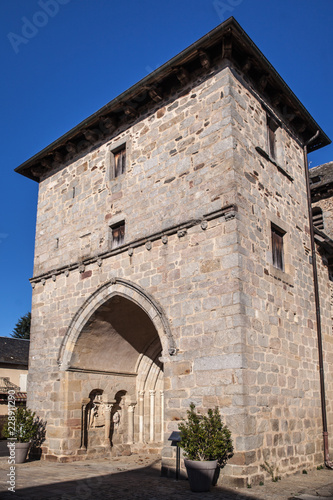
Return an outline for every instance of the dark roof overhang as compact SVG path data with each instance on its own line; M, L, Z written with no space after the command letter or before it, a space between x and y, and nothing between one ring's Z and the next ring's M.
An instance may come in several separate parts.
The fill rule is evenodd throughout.
M330 140L273 67L233 17L231 17L167 62L114 99L85 120L15 169L18 173L37 181L57 166L111 136L124 121L131 122L152 105L161 102L190 81L192 77L206 72L215 64L223 59L227 60L244 73L246 77L292 129L303 145L319 130L318 138L308 146L308 153L329 144Z

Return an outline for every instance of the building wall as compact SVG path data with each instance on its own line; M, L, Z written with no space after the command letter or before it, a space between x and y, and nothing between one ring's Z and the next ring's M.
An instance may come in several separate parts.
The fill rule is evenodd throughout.
M324 226L323 232L328 235L332 240L333 238L333 202L332 198L324 198L312 204L312 207L320 207L322 211Z
M319 284L319 292L323 345L324 378L326 397L327 419L329 443L329 449L332 450L333 442L333 427L332 404L333 390L332 383L333 355L332 357L333 339L332 335L333 317L333 279L332 270L328 267L327 256L317 246L317 264ZM330 186L330 163L320 166L311 170L313 176L319 174L323 185L320 193L316 193L315 198L322 196L324 197L312 203L312 208L319 207L322 211L324 227L321 231L326 234L329 238L333 239L333 203ZM312 188L316 189L316 183L314 183Z
M256 458L253 462L253 473L257 463L265 459L283 469L294 470L322 459L321 416L318 371L318 355L316 338L312 270L308 255L310 243L303 156L303 151L283 126L277 133L277 164L284 168L284 173L270 161L260 156L254 148L258 146L267 150L265 123L266 113L250 90L235 79L234 90L236 110L239 114L236 138L235 169L238 175L236 181L238 185L239 229L242 262L241 285L244 320L244 341L246 345L247 359L246 381L242 393L244 413L249 416L247 422L253 424L249 434L236 439L237 450L244 450L244 464L253 454L252 450L257 447ZM272 266L271 245L271 222L286 232L283 238L285 254L285 273ZM233 466L228 465L226 472Z
M21 386L20 381L20 376L23 375L27 375L28 371L28 370L21 367L15 368L1 367L0 365L0 377L8 377L10 380L10 382L20 387L21 392L27 390Z
M129 128L121 131L111 140L97 148L87 155L63 168L40 184L37 221L35 269L34 275L75 262L89 255L95 255L110 249L110 235L109 226L123 218L126 222L126 242L160 231L190 218L196 218L229 204L233 197L233 173L229 154L231 129L231 106L225 90L228 86L228 69L211 77L182 97L176 97ZM126 174L110 181L110 152L125 141L127 145L128 168Z
M333 286L332 275L329 273L327 265L321 254L317 252L317 263L319 287L319 294L321 318L321 324L323 348L323 358L324 378L326 405L327 421L329 444L329 451L331 452L333 445L333 361L333 338L332 331L333 307L332 294Z
M259 98L233 69L222 67L213 70L206 78L196 82L125 130L119 130L114 138L40 182L34 276L62 267L64 271L34 282L28 402L49 425L45 453L63 459L77 455L80 401L85 397L95 375L75 375L58 369L58 356L67 331L74 316L99 287L109 282L111 290L116 276L139 286L159 304L167 319L178 351L174 357L168 353L168 340L161 335L164 369L165 425L164 470L174 467L173 451L166 440L172 430L176 430L192 400L202 409L218 405L233 434L236 453L224 473L233 483L245 484L249 478L258 481L263 477L260 465L265 460L277 465L282 473L322 462L321 416L312 275L308 254L310 246L302 149L286 128L280 127L276 134L277 166L255 148L267 151L266 112ZM125 244L143 238L131 255L127 250L98 260L97 255L110 250L110 225L125 219ZM271 222L284 230L285 273L273 267L271 255ZM110 151L127 139L128 168L125 175L110 180ZM185 224L188 229L170 231L167 242L161 238L168 227ZM161 235L149 244L145 240L158 231ZM82 267L79 261L92 256L97 257Z
M0 377L9 377L10 382L18 386L22 392L26 390L26 385L25 381L23 377L27 377L28 372L27 368L26 370L21 367L16 368L0 367ZM0 403L0 415L8 415L8 406L7 402Z
M132 256L125 252L86 266L83 273L76 269L37 283L34 288L30 382L30 402L48 421L49 436L54 432L56 441L49 442L50 450L60 456L69 447L62 441L68 437L59 427L66 396L62 384L66 384L63 374L58 374L57 359L62 340L74 315L92 293L115 276L125 278L139 285L159 302L169 322L179 353L172 364L166 348L164 354L166 401L171 402L166 407L166 434L176 427L188 404L190 395L199 404L208 405L210 401L224 404L223 388L211 388L212 379L202 380L217 335L213 363L222 363L227 369L223 376L214 377L218 386L229 383L233 373L242 363L238 347L225 347L221 332L233 327L234 318L239 314L238 283L237 221L233 216L212 218L206 229L202 229L200 218L232 203L235 197L232 166L233 142L231 138L231 103L228 97L229 70L223 69L183 96L175 99L126 131L122 132L112 141L66 167L40 184L36 242L35 275L82 259L80 238L90 231L91 255L108 249L109 225L123 216L126 222L125 243L181 223L192 221L187 232L169 234L167 245L160 239L153 241L151 251L143 244L135 249ZM107 166L108 148L119 145L123 137L129 137L129 169L123 177L110 181ZM78 406L73 409L68 405L69 417L78 418ZM76 196L72 199L72 182L76 182ZM59 248L54 248L54 243L59 236ZM199 371L195 377L193 365ZM79 391L78 400L85 395Z

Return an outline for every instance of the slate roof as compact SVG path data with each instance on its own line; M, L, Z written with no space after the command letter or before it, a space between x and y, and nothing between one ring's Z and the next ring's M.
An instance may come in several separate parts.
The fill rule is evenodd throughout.
M319 133L315 140L308 145L308 153L331 143L330 140L277 72L233 17L231 17L150 74L104 106L61 137L15 169L19 173L38 182L52 171L64 165L74 157L81 155L93 147L115 135L120 126L134 122L140 114L145 115L151 107L175 94L194 77L202 76L212 69L214 65L224 59L244 73L247 79L259 89L265 100L270 103L296 133L302 143L307 142L318 131Z
M333 196L333 161L318 166L313 168L309 170L310 181L311 195L312 202L314 202L324 198L327 198Z
M3 363L7 364L20 365L24 366L28 368L28 364L30 341L28 340L11 338L7 337L0 337L0 365Z

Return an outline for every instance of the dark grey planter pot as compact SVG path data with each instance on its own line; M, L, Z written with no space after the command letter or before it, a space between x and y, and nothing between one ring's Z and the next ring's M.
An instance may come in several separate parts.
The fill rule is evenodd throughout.
M15 444L15 463L19 464L20 463L24 463L26 460L27 456L30 446L30 442L27 443L17 442Z
M194 492L206 492L210 490L217 466L217 460L213 461L195 461L184 459L185 466L186 468L191 490Z

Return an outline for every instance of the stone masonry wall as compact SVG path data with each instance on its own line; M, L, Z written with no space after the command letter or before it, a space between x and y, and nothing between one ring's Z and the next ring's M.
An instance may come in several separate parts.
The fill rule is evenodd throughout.
M332 322L333 318L332 281L332 277L329 273L327 266L323 261L322 257L317 251L317 263L319 287L322 334L323 344L324 377L325 387L326 409L330 456L332 455L333 443L333 339Z
M328 235L332 240L333 238L333 199L331 198L324 198L316 202L312 203L312 207L320 207L322 211L324 226L323 232Z
M51 269L66 266L85 257L107 251L110 247L110 225L122 219L126 221L126 242L146 236L188 219L200 217L231 203L233 188L233 174L230 161L231 107L224 97L228 83L228 70L226 69L209 78L182 97L174 99L128 129L119 132L114 138L80 159L66 166L40 184L37 221L35 269L34 276ZM109 152L126 141L127 147L127 173L110 181Z
M35 276L64 266L64 272L38 281L34 286L29 404L48 421L48 439L45 444L45 453L62 459L77 453L77 431L80 403L83 393L82 383L68 386L67 374L58 371L57 359L64 336L74 315L93 292L115 276L125 278L139 285L157 300L169 321L179 354L172 358L164 351L165 431L167 438L193 399L201 408L216 404L223 407L232 403L227 388L231 384L237 385L242 372L242 341L239 337L239 259L236 215L214 217L201 227L200 220L183 232L170 235L166 244L160 239L153 241L150 250L143 244L135 249L132 257L126 251L85 266L83 273L77 268L66 272L66 267L87 256L95 255L109 248L109 225L122 218L126 220L125 243L161 230L175 224L202 217L232 203L235 197L232 164L232 107L229 100L229 69L222 69L210 77L132 127L120 133L111 141L44 180L40 185L36 243ZM108 149L118 146L126 136L128 140L128 170L124 176L110 181L107 163ZM91 245L82 245L86 253L82 256L80 239L87 236ZM226 342L232 336L238 341ZM169 443L164 454L170 453Z
M57 362L60 348L73 317L88 298L102 285L117 277L126 279L140 286L158 302L169 322L178 352L174 357L167 354L165 339L161 339L163 347L165 406L165 447L163 451L165 469L174 468L174 459L167 438L184 416L191 400L201 409L218 405L232 431L235 445L235 456L224 471L232 482L258 481L263 477L260 465L265 459L277 465L282 473L322 462L321 420L312 272L308 257L309 239L302 149L283 126L277 130L277 166L255 149L267 150L266 113L258 97L232 69L220 67L213 70L206 78L194 83L172 99L85 156L70 163L40 183L34 276L46 274L34 282L28 404L48 421L47 455L63 460L77 456L79 404L86 390L82 381L69 382L72 376L59 370ZM144 238L131 255L126 251L97 260L98 255L110 250L110 225L125 219L125 243ZM271 256L271 222L284 229L285 273L273 267ZM127 139L127 173L115 179L110 179L110 151ZM187 230L170 234L166 243L159 237L148 246L144 242L152 234L191 220ZM201 224L200 218L234 204L230 214L219 213ZM83 267L74 266L92 255L97 258ZM94 375L85 374L87 383ZM64 272L52 272L62 267Z
M244 451L243 465L252 463L246 470L248 474L259 474L258 465L265 460L283 470L296 470L322 461L322 429L318 361L312 269L308 255L310 244L303 155L301 148L283 125L276 132L276 159L274 163L263 156L256 148L260 148L268 153L265 106L235 71L231 93L235 107L233 116L237 122L233 135L236 140L234 163L238 193L237 202L239 218L240 257L242 269L240 291L243 310L243 331L246 354L246 380L238 397L242 398L243 411L248 417L246 422L248 433L236 439L237 451ZM284 273L272 265L271 222L286 232L283 238L285 264ZM327 276L322 278L323 300L323 321L327 332L330 319L328 285ZM331 338L325 336L326 346L329 350L326 367L331 357ZM239 474L239 470L233 471L234 465L227 465L226 473ZM232 416L230 422L233 432L238 422ZM330 419L332 423L331 409L329 404Z

